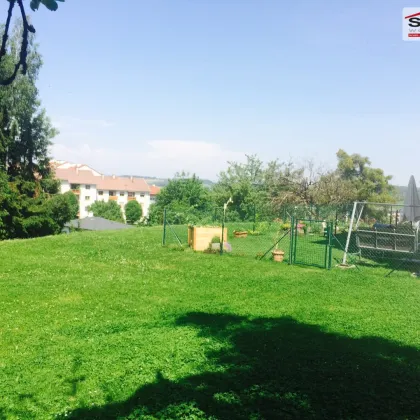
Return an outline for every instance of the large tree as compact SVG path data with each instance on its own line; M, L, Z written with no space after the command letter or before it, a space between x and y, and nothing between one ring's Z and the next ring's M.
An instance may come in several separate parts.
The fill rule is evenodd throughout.
M0 170L3 180L0 184L0 199L4 204L2 214L2 237L14 238L45 235L59 232L69 217L70 200L58 198L59 182L55 180L49 163L48 150L51 140L57 134L40 103L36 82L42 63L32 35L28 42L28 67L27 76L18 75L15 82L11 85L0 89ZM18 21L10 41L10 48L0 64L0 77L9 72L19 51L19 43L22 31Z
M276 160L269 163L265 172L264 178L268 196L273 208L278 209L286 204L301 205L313 205L316 201L316 196L315 192L324 171L322 168L316 166L312 160L309 160L299 166L291 161L284 163L280 163Z
M163 211L166 207L169 220L173 223L186 223L195 222L205 214L210 211L211 207L209 192L200 179L195 174L191 175L184 172L175 174L173 179L169 180L167 186L161 189L160 193L156 196L156 203L151 206L149 213L149 218L152 223L158 223L162 222Z
M311 160L299 166L290 161L285 163L274 160L269 162L265 165L256 155L246 156L246 163L229 162L227 170L220 173L219 178L213 189L213 196L216 203L220 206L231 197L233 202L229 207L228 216L232 217L236 216L242 220L253 218L255 213L257 217L266 218L279 217L281 209L288 205L309 205L315 203L316 187L322 175L323 171L315 166Z
M220 172L218 182L213 186L212 193L212 197L215 203L218 207L222 207L231 197L232 201L228 208L228 217L243 220L252 218L254 214L254 209L257 204L261 204L267 199L265 182L264 177L265 171L263 163L256 155L246 155L246 163L228 162L228 168L224 171Z
M337 173L341 180L349 182L352 186L354 191L355 199L359 201L384 202L395 202L396 198L396 192L395 187L389 184L393 176L385 175L383 170L378 168L373 168L369 158L356 154L350 155L341 149L337 153L338 164L337 165Z

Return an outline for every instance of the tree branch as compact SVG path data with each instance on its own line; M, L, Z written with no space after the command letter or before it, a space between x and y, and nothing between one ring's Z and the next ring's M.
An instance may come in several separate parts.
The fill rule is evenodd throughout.
M2 40L2 43L0 51L0 62L2 58L2 57L6 55L6 46L8 38L8 34L10 25L11 18L13 13L13 10L15 3L16 0L10 0L9 5L8 14L6 22L5 29Z
M35 28L28 23L25 11L22 0L10 0L10 4L5 33L3 37L2 49L0 58L6 54L6 44L8 36L8 31L12 14L13 8L15 1L17 2L20 8L22 19L23 25L23 29L21 49L19 56L19 61L16 63L14 71L11 76L6 79L0 81L0 85L5 86L10 85L16 78L19 70L22 66L22 74L26 75L27 69L27 59L29 39L29 32L35 33Z

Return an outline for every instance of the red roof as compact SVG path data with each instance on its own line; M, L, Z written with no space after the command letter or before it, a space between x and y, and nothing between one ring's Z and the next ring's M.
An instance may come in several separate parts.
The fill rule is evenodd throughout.
M78 170L74 167L62 169L58 168L55 170L55 175L57 179L69 181L69 183L80 184L97 184L102 177L93 175L92 171L82 170Z
M150 192L150 188L143 178L131 178L112 176L104 176L97 185L97 189L106 190L120 191L141 192Z
M56 178L67 181L73 184L83 184L96 185L97 189L102 190L120 191L141 192L150 192L150 188L144 179L140 178L130 178L114 176L100 176L94 175L90 170L81 170L74 167L57 169L55 171Z
M159 194L159 193L161 189L160 187L153 185L148 187L150 188L150 195L155 195Z

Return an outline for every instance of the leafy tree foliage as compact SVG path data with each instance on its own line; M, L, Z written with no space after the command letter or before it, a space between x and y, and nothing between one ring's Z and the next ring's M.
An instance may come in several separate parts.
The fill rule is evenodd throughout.
M70 215L70 220L74 219L78 217L79 209L79 201L77 197L71 190L67 192L62 195L67 198L71 210Z
M276 160L270 162L266 165L254 155L248 157L245 163L230 162L227 170L220 173L219 180L214 187L212 193L215 202L220 206L231 197L233 202L228 208L228 219L248 220L254 217L255 206L259 208L257 218L276 214L285 204L306 205L315 202L315 187L319 178L319 172L311 161L302 166L296 166L292 162L282 163Z
M34 34L36 32L34 27L29 22L26 14L23 0L7 0L8 4L8 9L6 21L4 27L0 51L0 63L2 62L7 54L7 44L9 37L9 31L15 5L17 4L20 10L21 16L20 22L21 34L20 41L21 39L20 51L15 57L15 63L8 73L7 73L0 78L0 85L7 86L13 83L17 78L20 68L22 74L26 75L28 68L28 63L27 59L28 55L28 46L30 42L30 34ZM40 4L42 4L50 10L56 11L58 7L57 1L63 2L66 0L31 0L30 5L33 11L38 9Z
M253 213L256 203L261 203L265 201L267 196L264 181L265 170L262 161L258 159L255 155L246 155L247 160L246 163L229 162L227 170L220 173L218 183L213 187L212 194L213 199L216 205L221 207L232 197L232 203L228 208L230 220L238 219L243 220Z
M114 201L110 201L106 202L102 201L96 201L89 207L89 211L91 211L95 217L101 217L113 221L124 222L123 215L120 206Z
M336 206L348 204L354 202L357 198L357 192L351 182L348 180L341 178L337 171L333 171L322 175L314 189L314 202L319 205L332 205Z
M139 221L142 216L142 208L140 204L135 200L133 200L128 202L125 206L125 214L126 220L128 224L134 224L134 223Z
M40 4L42 4L47 8L52 11L56 11L58 9L58 5L57 1L62 2L66 1L64 0L31 0L30 5L31 9L34 11L38 10Z
M227 214L230 219L248 220L254 217L254 206L258 207L259 216L266 216L272 217L279 214L280 209L290 206L323 206L328 205L341 206L351 203L356 200L367 201L394 202L396 198L395 189L390 183L391 177L385 175L381 169L372 168L368 158L357 154L350 155L341 149L337 154L338 161L337 168L332 171L326 171L321 167L317 167L311 160L299 166L291 162L282 163L276 160L269 162L265 165L255 155L246 157L246 163L230 162L227 170L220 173L218 182L214 186L212 192L212 199L215 205L220 206L231 197L233 202L230 206Z
M164 208L170 209L170 217L176 218L172 222L181 223L186 223L193 222L200 215L211 210L211 206L209 192L203 184L201 180L195 175L190 176L188 173L182 172L175 175L174 179L170 180L166 187L162 188L156 199L156 203L151 208L149 212L149 218L152 223L160 223Z
M1 205L0 238L30 237L58 233L70 218L71 210L70 200L66 197L58 196L59 184L51 171L48 155L48 147L56 133L40 104L36 82L42 62L34 44L33 36L29 40L28 68L27 77L18 75L14 84L0 89L0 201ZM22 33L18 23L10 43L10 49L0 64L0 78L13 67L14 57L19 54L18 47Z
M341 180L350 182L353 188L355 197L359 201L386 202L392 202L396 200L396 192L395 187L390 184L392 176L386 176L381 168L371 168L371 163L368 157L364 157L358 154L349 155L345 151L340 149L337 153L338 163L337 168L337 172Z

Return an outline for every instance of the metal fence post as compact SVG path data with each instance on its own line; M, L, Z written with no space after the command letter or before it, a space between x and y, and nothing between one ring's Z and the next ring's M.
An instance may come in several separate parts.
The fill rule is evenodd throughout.
M162 245L164 246L166 243L166 208L164 208L163 221L163 230Z
M223 255L223 249L224 237L224 233L225 217L225 213L223 213L222 224L222 234L220 248L220 255Z
M294 237L293 256L293 263L296 261L297 253L298 232L298 225L300 221L298 218L295 218L294 221Z
M329 256L328 269L331 269L332 267L332 253L333 249L332 242L332 236L333 222L331 222L331 232L329 236Z
M294 239L294 229L295 219L293 215L291 218L290 237L289 256L289 265L292 265L293 263L293 257Z
M325 251L325 257L324 268L329 269L331 268L331 253L332 249L331 245L331 241L333 229L333 222L328 222L327 225L327 239Z
M337 235L337 231L338 219L338 211L336 208L335 215L335 220L334 235Z

